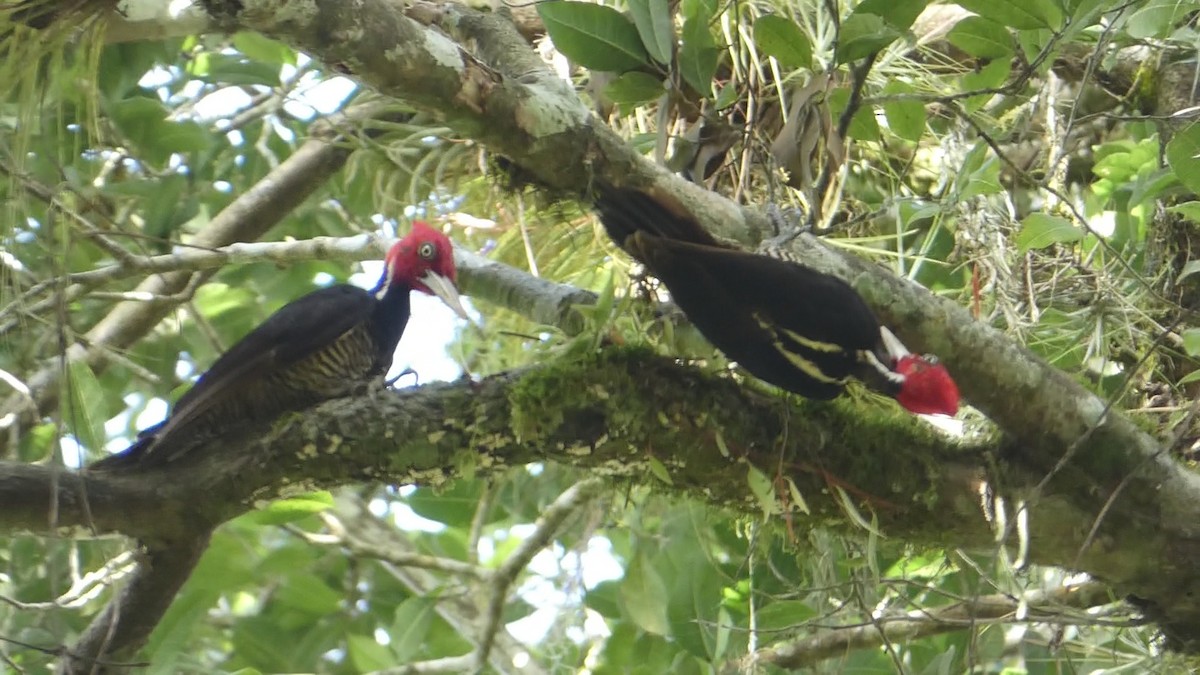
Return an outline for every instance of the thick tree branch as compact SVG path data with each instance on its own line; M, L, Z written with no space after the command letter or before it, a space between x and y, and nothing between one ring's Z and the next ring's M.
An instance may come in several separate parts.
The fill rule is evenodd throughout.
M1170 626L1197 618L1188 598L1200 596L1200 575L1191 563L1200 543L1157 519L1136 500L1116 500L1092 536L1098 510L1081 510L1071 482L1058 477L1040 486L1045 473L1008 463L995 466L993 456L1023 456L1008 444L963 448L882 401L787 404L728 378L716 378L638 351L609 350L598 355L488 378L482 382L438 384L372 398L337 400L280 421L271 431L212 443L171 466L120 474L65 474L46 467L0 464L0 529L47 531L52 509L60 527L93 526L97 532L119 531L152 542L201 531L250 509L256 501L294 492L294 486L333 486L371 480L402 484L440 485L455 476L443 467L475 465L477 473L548 460L641 481L650 455L669 470L674 488L711 504L752 510L758 507L745 481L729 478L745 474L744 462L794 482L811 507L814 526L841 514L832 486L844 487L872 507L885 533L921 544L953 543L965 548L992 548L997 509L1015 523L1017 507L1027 510L1026 527L1017 532L1031 562L1079 568L1115 586L1118 595L1132 593L1171 609ZM1043 496L1026 502L1035 489Z
M268 2L260 0L237 4L214 2L207 5L216 19L264 32L348 70L379 91L441 115L449 126L515 161L526 180L557 190L585 194L596 179L618 184L653 184L675 195L717 233L756 245L765 229L765 219L669 175L638 154L590 114L569 87L536 61L510 23L454 5L442 5L437 12L412 12L420 21L397 15L385 0L366 0L351 7L335 0ZM1049 484L1070 485L1062 493L1085 513L1100 514L1106 504L1137 516L1132 528L1158 522L1188 543L1200 536L1200 480L1167 457L1158 444L1105 402L990 327L975 322L963 309L939 300L872 263L837 254L811 237L800 237L790 249L807 264L851 280L876 311L913 346L939 354L953 371L966 397L1016 440L1021 457L1002 458L1039 475L1024 500L1046 502ZM1181 599L1153 569L1140 582L1188 616L1200 616L1200 595L1194 602ZM1083 545L1104 545L1095 538L1080 541L1079 560L1093 554ZM1193 559L1190 545L1172 551L1172 559Z

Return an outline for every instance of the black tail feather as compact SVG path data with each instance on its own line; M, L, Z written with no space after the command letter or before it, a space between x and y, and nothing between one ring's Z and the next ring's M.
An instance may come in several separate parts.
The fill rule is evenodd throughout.
M94 471L109 472L125 470L142 463L148 452L158 439L156 433L159 424L140 433L136 441L123 451L105 457L90 464L84 468L88 471Z
M657 193L653 194L638 189L601 186L595 198L595 205L603 225L611 238L625 249L630 237L639 232L676 241L716 247L724 247L712 237L688 211L672 197Z

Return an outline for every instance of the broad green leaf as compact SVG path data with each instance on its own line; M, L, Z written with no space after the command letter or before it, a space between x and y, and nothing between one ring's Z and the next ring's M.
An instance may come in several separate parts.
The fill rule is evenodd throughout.
M763 53L774 58L785 68L812 68L812 48L809 39L793 21L779 15L766 15L757 19L753 26L753 41Z
M1166 37L1173 32L1180 21L1187 15L1195 10L1195 4L1178 0L1151 0L1143 4L1133 13L1125 24L1125 31L1131 37L1137 39L1150 39Z
M281 65L251 60L236 54L209 54L205 73L195 73L214 84L280 86Z
M851 119L847 132L847 136L856 140L869 142L878 141L880 137L880 131L878 123L875 117L874 109L870 106L860 106ZM834 120L838 119L845 109L849 101L850 91L846 88L839 88L831 91L828 97L828 101Z
M1036 29L1057 27L1062 21L1062 11L1054 5L1052 0L955 0L956 4L983 17L1015 29Z
M1192 357L1200 356L1200 329L1191 328L1183 331L1182 336L1183 344L1185 352Z
M657 100L666 92L661 78L643 72L632 71L623 74L613 80L604 90L604 95L624 109L639 106Z
M629 0L629 8L642 43L649 55L662 65L671 63L675 42L674 29L668 0Z
M430 627L436 614L437 597L433 596L410 597L397 606L389 635L391 639L390 648L392 652L401 663L408 663L422 658L422 649L426 641Z
M644 555L638 554L626 570L620 589L621 604L630 617L642 630L657 635L668 636L670 632L666 609L669 600L666 587L659 575L648 562Z
M922 137L925 131L926 114L924 105L920 101L914 100L886 100L886 95L897 94L909 94L915 91L913 87L904 82L894 81L884 87L885 101L882 105L888 124L889 129L899 137L909 141L916 142Z
M1082 240L1085 233L1069 221L1061 217L1040 213L1032 213L1022 221L1022 228L1016 239L1016 245L1021 252L1048 247L1054 244L1076 242Z
M702 16L706 17L706 21L717 14L721 8L721 4L720 0L682 0L680 4L681 13L685 18L692 18L698 16Z
M1187 278L1200 271L1200 260L1191 260L1184 265L1181 270L1179 275L1176 280L1176 283L1182 283Z
M251 31L244 31L235 34L232 39L234 47L251 60L280 65L285 64L296 65L296 52L282 43L266 37L260 33Z
M845 64L867 57L883 49L900 37L901 33L889 25L879 15L854 13L843 22L840 30L836 53L838 64Z
M456 481L447 488L436 491L430 488L419 488L404 500L414 512L423 517L453 527L468 528L474 518L481 493L481 486L475 481Z
M756 499L764 515L768 516L777 513L779 509L773 483L763 472L753 465L747 464L747 482L751 492Z
M1200 193L1200 123L1194 123L1176 134L1167 145L1166 154L1168 163L1184 186L1194 193Z
M621 582L616 580L605 580L586 592L585 605L608 619L616 619L620 617L620 592Z
M556 48L574 62L584 67L600 71L623 72L636 69L648 64L648 55L634 23L613 8L590 3L567 0L554 0L537 4L537 9Z
M358 672L368 672L382 670L398 664L388 647L378 643L373 636L356 634L347 635L346 644L347 652L351 663Z
M757 624L760 630L771 631L793 629L818 615L815 609L807 603L799 600L781 600L773 602L762 607L756 613Z
M928 0L866 0L854 9L854 14L871 14L881 17L890 26L896 30L902 32L907 31L928 4Z
M980 142L968 154L957 174L953 196L956 201L963 201L978 196L1001 193L1004 189L999 180L999 162L986 144Z
M983 59L1005 58L1013 54L1013 40L1009 30L997 22L978 16L972 16L959 21L946 37L949 42L972 56Z
M108 398L91 368L84 360L76 359L70 361L68 369L69 376L64 385L68 388L71 405L65 413L65 420L68 428L79 443L95 453L103 449L107 437L104 427L107 416L105 412L105 403Z
M111 106L111 119L147 160L156 163L163 163L175 152L185 153L206 150L212 141L211 135L197 123L189 121L166 121L168 111L158 100L146 97L136 97L122 101Z
M1200 201L1189 201L1166 208L1168 212L1180 215L1196 223L1200 223Z
M343 600L343 593L332 588L316 575L302 573L288 575L285 583L281 584L273 596L275 601L291 609L316 617L323 617L338 610Z
M262 509L246 514L245 519L260 525L279 525L292 522L329 509L333 504L332 495L325 490L295 497L275 500Z
M722 86L715 99L714 106L717 110L724 110L737 102L738 92L738 88L735 81L731 81Z
M1089 27L1095 23L1100 12L1106 11L1112 5L1116 4L1118 0L1066 0L1064 9L1071 14L1071 26Z
M673 481L668 471L661 461L654 457L647 457L647 464L651 474L666 485L673 485Z
M720 53L708 28L709 16L700 12L685 19L682 34L683 41L678 56L678 67L685 81L706 98L712 95L712 81L718 65Z
M961 87L964 91L985 90L999 87L1005 83L1011 73L1011 59L994 59L977 72L966 73L961 78ZM969 98L967 108L974 110L992 98L989 94Z

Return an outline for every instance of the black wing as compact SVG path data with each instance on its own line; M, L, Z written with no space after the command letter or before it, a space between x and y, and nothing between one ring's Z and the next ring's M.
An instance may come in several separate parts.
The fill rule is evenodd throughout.
M859 351L873 349L880 338L877 320L860 296L845 282L802 265L724 247L678 205L631 189L608 189L596 200L601 219L610 235L667 286L674 300L708 340L757 378L811 398L828 399L840 394L847 378L861 371Z
M169 417L154 433L159 439L208 411L216 402L273 372L285 369L331 344L348 331L369 320L376 301L371 292L348 285L338 285L317 290L286 305L249 333L220 357L176 403Z

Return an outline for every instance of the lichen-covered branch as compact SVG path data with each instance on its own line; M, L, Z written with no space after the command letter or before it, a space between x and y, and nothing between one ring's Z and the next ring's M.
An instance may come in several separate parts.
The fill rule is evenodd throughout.
M599 354L580 356L478 382L436 384L386 395L333 401L242 438L221 438L173 465L116 475L59 473L48 467L0 464L0 531L48 531L52 503L59 527L90 527L99 532L120 532L149 541L169 540L183 532L200 532L250 509L258 501L306 489L377 480L398 484L440 485L456 477L447 467L471 467L480 474L532 462L549 460L685 493L710 504L758 513L761 508L743 477L751 464L769 476L795 483L813 515L789 514L797 524L828 525L842 514L838 493L850 494L860 509L872 509L884 532L920 544L977 548L994 546L996 522L1024 522L1008 538L1026 550L1027 561L1081 569L1114 586L1118 595L1133 594L1167 610L1162 623L1179 632L1200 615L1189 598L1200 597L1200 576L1191 562L1200 542L1157 518L1157 512L1134 500L1117 500L1097 526L1098 510L1083 510L1072 493L1074 485L1062 475L1040 486L1045 474L994 458L1020 456L1024 450L1002 442L965 448L877 398L819 403L787 400L636 350L610 348ZM668 471L669 485L647 470L651 457Z

